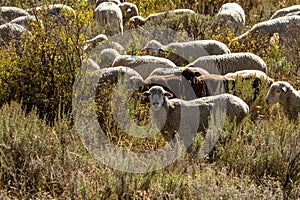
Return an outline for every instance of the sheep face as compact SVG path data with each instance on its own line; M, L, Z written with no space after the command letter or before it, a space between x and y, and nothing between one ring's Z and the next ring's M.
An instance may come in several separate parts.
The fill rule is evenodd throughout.
M147 91L143 93L142 92L142 96L146 97L150 97L151 107L154 111L158 111L162 107L165 100L165 98L169 98L173 96L172 94L166 91L160 86L153 86Z
M286 93L287 93L288 89L288 85L287 85L284 83L276 82L272 84L269 90L265 99L268 104L280 103Z

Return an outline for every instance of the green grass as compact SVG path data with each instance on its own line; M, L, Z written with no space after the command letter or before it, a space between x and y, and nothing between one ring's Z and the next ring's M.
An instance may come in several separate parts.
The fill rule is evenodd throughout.
M297 199L300 195L300 120L294 123L288 121L279 105L267 106L263 100L268 90L263 83L260 89L260 94L252 104L251 113L238 128L227 121L218 142L208 158L199 161L197 157L183 156L165 168L152 172L138 174L121 172L110 168L95 159L83 144L75 128L71 109L73 84L77 72L86 55L82 50L85 40L96 34L92 24L92 7L87 6L83 1L65 1L78 11L76 18L69 19L67 23L59 27L53 24L47 30L37 26L33 32L33 39L24 39L20 50L0 48L0 194L0 199L172 199ZM288 80L295 88L299 88L299 59L297 55L298 47L280 46L277 42L271 45L263 40L253 40L246 44L231 43L234 36L227 30L213 29L214 14L225 1L206 1L202 4L197 1L162 1L158 4L155 0L149 1L131 1L138 5L142 16L168 9L183 8L190 8L202 13L192 17L171 17L165 22L159 24L160 27L170 27L185 34L194 39L217 39L227 44L232 52L249 51L261 56L269 67L268 75L276 80ZM164 146L165 142L160 134L149 138L137 138L130 136L118 129L115 122L111 120L112 116L111 109L104 110L98 105L95 110L106 117L103 123L109 127L108 137L111 142L127 151L139 152L156 150ZM267 19L277 9L295 4L300 2L289 0L280 2L273 0L257 1L238 1L246 11L248 26ZM135 106L141 99L133 99L130 103L130 114L141 124L147 124L147 107L143 107L142 113ZM250 81L236 85L236 92L243 99L250 99L253 93ZM2 1L0 5L10 5L32 7L28 1ZM200 133L194 140L195 150L204 141ZM109 101L110 89L103 91L102 98L106 93ZM138 46L139 37L130 45ZM292 44L296 41L288 41Z

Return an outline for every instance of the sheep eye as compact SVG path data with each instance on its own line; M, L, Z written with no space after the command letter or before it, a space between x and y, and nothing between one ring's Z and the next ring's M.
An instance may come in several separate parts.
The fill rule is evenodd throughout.
M280 90L276 90L276 93L280 93L281 91Z

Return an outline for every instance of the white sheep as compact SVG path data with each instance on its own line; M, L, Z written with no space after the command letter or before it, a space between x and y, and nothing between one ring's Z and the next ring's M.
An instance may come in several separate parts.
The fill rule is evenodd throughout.
M151 14L145 18L141 16L135 16L129 19L131 26L132 26L136 28L140 26L146 25L144 24L150 21L162 19L160 20L163 20L169 16L167 15L181 15L190 14L194 14L196 13L192 10L188 9L177 9L173 10L169 10L171 11L157 13Z
M252 70L259 70L265 72L267 71L267 67L265 62L258 56L252 53L246 52L243 52L239 53L235 53L219 55L214 55L201 57L186 66L187 67L199 67L204 69L208 71L209 73L214 74L219 74L224 75L230 72L232 72L249 69Z
M129 21L131 17L136 16L140 15L139 14L137 6L135 4L128 2L124 2L120 4L117 5L120 7L120 8L122 12L123 19L123 23L124 25Z
M284 16L290 13L297 12L295 11L300 11L300 5L294 5L289 7L283 8L281 9L276 11L271 17L270 19L273 19Z
M242 42L246 39L254 39L258 36L262 37L267 36L272 37L274 33L278 33L281 39L288 37L294 37L299 33L300 23L300 16L294 15L296 16L286 16L277 18L270 20L264 21L254 25L252 28L243 34L234 39L235 40L241 42Z
M231 20L233 33L237 34L241 32L245 25L245 13L243 9L239 4L235 3L225 3L227 4L223 4L217 14L217 17L221 22L226 24L228 20L230 22Z
M32 30L32 26L33 24L38 25L42 27L43 25L41 21L39 20L34 16L26 15L28 16L21 16L16 18L9 22L12 23L18 24L24 27L29 30Z
M96 0L95 3L96 3L96 7L102 3L105 2L111 2L116 4L117 5L121 4L121 1L119 0Z
M112 64L117 57L121 55L118 51L112 48L109 48L102 50L99 55L100 61L101 62L98 62L101 69L105 68L112 67Z
M112 2L104 2L100 4L99 4L95 10L94 12L94 16L96 23L98 29L105 28L105 26L108 26L110 30L114 32L111 33L115 33L115 28L117 28L119 33L123 34L123 19L121 8L120 10L119 6Z
M30 8L26 10L30 15L37 16L41 15L45 17L47 17L52 16L55 21L56 22L61 23L61 20L65 20L68 18L75 17L76 15L76 14L75 10L71 7L67 5L63 4L52 4L48 5L43 5L38 7Z
M272 84L267 94L265 99L268 104L273 104L278 103L282 106L284 114L291 120L297 120L300 110L300 91L295 90L288 82L281 81L277 81Z
M286 16L300 16L300 11L294 11L296 12L292 12L285 15Z
M154 69L159 68L176 68L177 66L171 61L165 58L156 57L152 56L139 56L123 55L119 55L121 56L117 56L112 64L112 67L119 66L125 66L133 69L137 71L144 79L148 77Z
M149 55L153 55L163 57L167 57L172 61L178 66L185 65L193 61L202 56L213 55L229 54L230 52L229 48L223 43L215 40L199 40L183 42L179 42L171 43L166 45L162 45L158 40L152 40L145 45L141 52Z
M7 6L3 6L1 7L0 8L0 25L6 23L7 23L18 17L23 16L28 16L29 14L28 12L22 9L17 7Z
M187 148L188 148L195 134L200 132L205 133L211 124L211 119L218 120L224 120L224 113L232 120L235 118L237 123L240 123L244 117L249 113L249 106L241 99L230 94L224 94L200 98L188 101L177 99L169 99L173 95L166 91L160 86L153 86L147 91L141 94L145 97L150 97L151 109L151 115L155 123L166 141L171 141L178 132L181 138L182 137Z

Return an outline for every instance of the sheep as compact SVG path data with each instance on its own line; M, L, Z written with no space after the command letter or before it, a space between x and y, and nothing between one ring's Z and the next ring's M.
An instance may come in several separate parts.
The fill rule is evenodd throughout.
M121 8L120 10L119 6L112 2L104 2L100 4L99 4L95 10L94 13L94 17L98 28L108 25L112 29L112 33L108 33L111 34L115 32L113 30L116 26L118 29L118 33L124 34L123 33L123 19Z
M180 73L181 74L188 80L190 80L191 76L191 73L197 73L199 77L200 76L206 74L210 74L207 71L201 68L197 67L179 67L175 68L158 68L152 71L150 75L147 77L154 76L160 76L176 74Z
M256 104L253 104L259 94L261 85L262 87L262 82L266 83L266 87L269 87L274 81L272 78L268 77L265 73L258 70L243 70L232 73L230 73L223 75L218 75L212 74L204 75L194 74L190 70L189 75L189 81L195 93L198 98L206 96L210 96L216 94L233 92L234 95L239 96L242 94L239 90L239 84L243 84L244 80L250 80L251 86L254 90L252 95L246 99L242 99L249 105L251 109Z
M279 103L282 106L284 114L288 117L288 119L292 121L298 119L298 117L300 110L300 91L295 90L291 85L290 83L283 81L277 81L272 84L267 94L265 99L266 103L271 104Z
M102 50L99 56L100 60L100 61L99 65L101 69L105 68L112 67L112 64L117 57L121 55L117 50L111 48L107 48L107 49Z
M140 15L139 14L137 6L134 4L129 2L126 2L122 3L118 5L120 8L122 12L123 19L123 23L124 25L129 21L131 17L136 16Z
M285 15L286 16L300 16L300 11L294 11L296 12L287 13L289 14Z
M5 23L7 24L0 25L0 46L4 46L9 47L11 41L14 45L18 46L18 44L20 41L22 36L26 34L27 35L31 35L30 31L29 31L24 27L18 24L12 23Z
M76 15L76 14L75 10L71 7L64 4L51 4L49 5L45 5L33 8L27 9L27 10L30 15L39 16L43 16L43 18L47 17L45 18L51 17L53 18L53 22L60 23L61 23L69 18L75 17Z
M155 40L151 40L151 41L147 43L145 47L141 51L142 53L152 55L152 54L157 56L169 58L172 61L178 66L182 66L187 64L195 60L200 57L210 55L214 55L229 54L230 52L229 48L223 43L215 40L198 40L194 41L182 42L171 43L167 45L162 45L159 41Z
M194 14L196 13L192 10L188 9L177 9L173 10L169 10L171 11L157 13L151 14L145 18L144 18L141 16L137 16L131 17L129 21L130 21L131 26L135 27L136 28L140 27L144 25L145 25L145 23L150 21L162 19L162 20L168 17L168 15L181 15L190 14Z
M221 23L225 23L225 25L227 21L231 21L232 23L232 29L234 34L239 34L244 27L245 25L245 13L243 9L239 4L235 3L225 3L227 4L223 4L217 14L217 18L219 19Z
M144 88L141 90L143 91L152 87L153 86L157 85L161 86L167 91L171 93L172 93L173 97L182 99L189 100L197 98L197 97L193 89L188 81L184 76L179 73L177 74L173 74L161 76L150 76L144 81L145 83Z
M295 5L288 7L278 10L272 15L270 19L274 19L280 17L282 17L288 14L293 12L300 11L300 5Z
M175 68L177 67L174 63L169 60L165 58L161 58L152 56L135 56L125 55L121 55L117 57L116 57L113 63L112 62L112 67L119 66L125 66L137 70L144 79L148 77L154 69L159 68Z
M11 21L16 18L22 16L28 16L29 14L28 12L20 8L16 7L7 6L4 6L0 7L0 18L3 18L1 23L0 24L6 23Z
M103 42L104 41L108 41L108 37L104 34L98 34L98 35L91 39L89 39L86 41L86 45L84 46L84 50L88 52L89 51L90 51L95 48L96 48L96 47L98 44Z
M142 93L142 96L149 97L151 106L150 109L151 113L150 114L165 140L169 142L174 139L177 132L181 138L183 138L186 147L188 148L190 145L195 133L201 132L205 134L205 133L211 124L211 119L217 119L222 121L222 114L226 114L231 120L235 119L238 125L249 112L249 107L244 101L234 95L226 94L217 95L209 97L198 98L193 100L187 101L179 99L168 99L173 96L171 93L166 91L160 86L152 86L149 90Z
M219 55L213 55L201 57L197 59L193 62L187 65L186 67L198 67L202 68L206 70L211 74L219 74L223 75L227 73L232 72L249 69L255 70L259 70L265 72L267 71L267 67L265 62L258 56L252 53L246 52L242 52L240 53L235 53Z
M43 25L41 21L38 21L36 17L28 15L26 16L22 16L18 17L11 21L9 22L11 23L15 23L20 25L24 27L29 30L32 30L32 24L36 24L41 26Z
M96 0L96 7L98 7L101 3L106 2L111 2L116 4L117 5L121 4L121 1L119 0Z
M300 25L300 16L287 16L281 17L266 21L264 21L254 25L252 28L243 34L234 39L234 41L238 41L242 43L247 39L253 40L259 36L262 37L266 36L268 37L272 37L274 33L278 33L280 35L280 39L292 37L293 37L298 34L298 32Z

